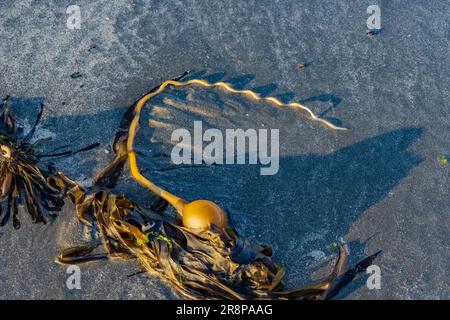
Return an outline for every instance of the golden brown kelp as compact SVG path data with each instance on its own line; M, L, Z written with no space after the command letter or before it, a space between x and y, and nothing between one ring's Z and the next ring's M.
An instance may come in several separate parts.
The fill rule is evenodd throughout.
M97 227L103 239L103 252L98 243L70 248L63 251L58 258L59 263L76 263L112 257L136 258L148 272L159 275L172 283L175 289L185 297L193 299L328 299L334 296L360 272L366 269L378 254L372 255L346 271L348 253L345 246L338 245L339 253L332 273L323 280L311 286L287 291L283 289L284 267L272 260L270 247L253 243L250 239L240 237L226 222L220 225L208 222L208 228L187 228L183 218L187 211L176 207L182 200L155 185L140 174L136 160L136 154L133 149L133 141L139 119L139 113L144 104L151 98L169 86L181 86L193 84L209 87L221 87L227 91L246 95L256 100L264 99L250 90L236 90L222 82L212 84L202 80L191 80L184 82L178 82L179 78L165 82L152 90L140 99L125 113L113 144L115 158L96 178L93 189L86 193L80 186L61 175L55 176L53 184L57 185L69 195L76 205L77 215L81 221ZM143 209L126 198L103 189L114 187L127 159L130 163L130 170L135 180L153 191L156 200L151 209ZM343 129L317 117L306 107L297 103L286 105L308 111L312 119L335 129ZM164 214L168 201L179 213L174 217ZM275 98L264 98L278 105L286 106ZM202 210L205 206L199 206L194 211ZM206 207L212 203L202 200ZM182 205L190 205L183 201Z
M80 220L91 225L95 224L101 233L105 250L98 252L99 243L65 249L58 258L59 263L78 263L111 257L136 258L149 273L159 275L173 284L175 289L188 299L324 299L333 296L371 263L378 253L365 259L353 268L345 272L347 259L347 252L344 246L339 245L339 255L332 273L325 279L312 286L289 291L283 291L284 268L272 260L270 247L253 243L248 239L237 236L234 231L230 229L191 230L181 226L178 219L165 216L160 208L162 203L158 201L153 205L153 209L143 209L124 197L104 191L86 195L81 187L72 183L68 193L76 205L77 214ZM60 176L57 184L62 185L65 178Z
M40 109L35 122L30 131L25 135L22 134L22 128L17 128L15 118L8 104L8 97L1 103L0 118L0 177L1 181L0 210L0 226L4 226L10 218L12 213L13 226L17 229L21 227L18 217L18 205L24 202L31 217L33 222L37 223L41 222L45 224L47 220L43 212L43 208L47 212L49 216L54 216L54 211L60 211L64 203L63 194L48 184L47 179L52 173L51 167L46 169L39 165L40 158L69 155L75 153L71 151L60 152L53 154L45 154L39 152L39 146L43 141L30 142L34 134L36 128L41 118L43 110L43 104L40 105ZM95 144L75 152L89 149L97 145Z

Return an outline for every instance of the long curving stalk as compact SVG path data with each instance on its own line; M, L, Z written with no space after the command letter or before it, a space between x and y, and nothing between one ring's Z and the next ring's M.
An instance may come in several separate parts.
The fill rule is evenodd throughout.
M219 82L211 83L205 80L195 79L184 81L178 81L180 78L173 80L167 80L144 96L136 102L133 109L134 115L129 128L127 143L127 148L130 170L132 175L136 181L170 203L178 212L182 216L188 206L197 212L202 210L209 212L213 215L224 216L223 210L214 203L210 201L203 200L199 200L189 203L177 196L159 187L141 174L137 162L137 158L133 146L142 108L149 100L165 90L168 86L181 87L191 85L198 85L204 87L214 87L221 88L230 93L241 94L251 98L257 101L267 101L275 104L279 106L299 108L306 111L310 116L313 121L317 121L335 130L346 130L348 129L333 124L330 122L315 115L314 112L307 107L297 102L285 103L274 97L262 97L255 92L250 90L239 90L232 87L228 84L224 82Z

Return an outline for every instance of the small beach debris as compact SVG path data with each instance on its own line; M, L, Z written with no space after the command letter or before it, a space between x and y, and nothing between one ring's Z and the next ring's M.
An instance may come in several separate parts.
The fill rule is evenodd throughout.
M97 44L93 43L93 45L92 43L88 49L88 52L90 52L95 49L97 49L98 45L97 47Z
M438 157L438 161L441 166L444 166L448 164L448 157L445 155L441 155Z
M69 76L73 79L81 78L83 76L81 72L76 72L74 73L73 73Z
M336 248L337 248L338 244L337 242L334 242L330 244L329 247L333 249Z
M382 29L370 29L372 30L368 30L366 33L367 36L370 37L380 34Z
M312 63L311 61L305 61L299 64L298 65L299 68L303 70L313 64Z

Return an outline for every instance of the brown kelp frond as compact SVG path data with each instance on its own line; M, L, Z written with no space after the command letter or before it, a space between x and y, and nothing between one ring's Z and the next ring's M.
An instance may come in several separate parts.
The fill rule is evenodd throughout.
M339 246L339 256L333 271L326 279L312 286L295 290L284 291L282 282L285 272L283 267L272 260L270 247L256 244L246 238L239 237L231 228L222 229L214 228L207 230L193 230L181 226L178 220L162 214L164 209L158 211L141 208L123 196L103 191L86 195L81 187L70 182L64 188L75 203L78 217L84 222L96 226L102 236L104 251L98 252L98 243L65 249L58 257L58 263L70 264L115 257L127 259L135 257L149 273L159 275L170 282L177 291L187 298L194 299L325 299L331 289L336 290L335 282L343 274L347 259L347 251L343 246ZM59 177L59 182L54 184L64 185L65 177ZM161 203L155 203L153 209L160 208Z
M52 173L50 168L46 169L39 165L40 158L44 156L52 156L39 153L39 140L35 143L30 143L36 128L41 118L43 110L43 106L41 103L37 118L34 124L28 133L23 136L21 128L17 128L15 118L8 104L8 98L2 102L0 113L0 182L1 187L0 202L0 226L4 226L12 216L14 229L20 228L20 222L18 218L18 204L25 204L33 222L37 223L41 222L46 223L48 217L54 216L54 211L60 211L64 203L64 195L48 183L48 179ZM44 215L44 209L47 215Z
M339 273L336 277L327 293L325 297L326 299L330 299L339 293L339 291L352 281L357 275L365 271L373 262L381 252L381 250L367 257L359 262L353 267L348 270L344 273Z
M94 179L94 185L101 188L112 188L116 185L119 178L122 172L127 159L126 136L122 136L117 138L113 144L113 148L115 155L113 159Z
M68 248L62 251L58 257L56 261L62 264L71 264L90 261L104 259L108 259L108 255L105 253L98 253L96 254L92 253L95 249L99 247L100 244L87 245L83 246L75 247Z
M20 137L16 129L15 119L8 105L8 100L3 101L0 119L0 166L1 188L0 209L2 209L0 215L1 219L0 226L4 226L10 218L12 211L13 225L15 229L20 228L20 223L18 219L18 205L25 201L29 214L32 218L33 222L41 222L45 223L46 219L43 214L42 208L46 209L48 212L59 211L64 203L62 194L47 184L48 171L38 167L38 158L34 151L33 145L28 142L31 138L30 133L34 132L35 125L25 137Z

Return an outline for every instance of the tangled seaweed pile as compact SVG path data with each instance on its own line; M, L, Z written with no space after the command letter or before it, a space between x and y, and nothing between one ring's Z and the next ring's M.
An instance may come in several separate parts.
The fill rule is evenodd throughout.
M15 229L20 229L20 222L18 218L18 206L24 199L28 211L34 223L46 223L47 220L43 212L43 208L47 211L49 216L53 217L55 211L60 211L64 204L64 195L48 183L48 178L53 174L53 168L50 166L46 169L39 165L39 162L42 158L69 155L96 147L98 143L74 152L68 151L50 154L40 152L39 149L44 140L39 140L31 143L34 133L43 113L43 104L40 104L40 109L36 120L30 131L24 136L23 129L16 126L16 121L8 103L8 97L1 103L0 126L0 176L2 180L1 184L0 207L0 218L5 211L0 224L2 227L10 220L12 210L13 225Z
M76 204L78 216L84 221L91 223L95 221L102 235L104 246L108 252L96 253L95 250L100 244L81 246L65 249L58 258L58 262L71 264L113 257L118 257L126 259L136 258L149 273L159 275L173 284L175 289L185 297L191 299L237 299L241 300L252 299L327 299L334 296L360 272L366 269L372 262L378 253L365 259L353 268L346 272L347 252L344 246L339 245L339 256L331 274L321 282L308 287L284 292L282 282L285 271L283 267L271 259L271 247L253 244L249 239L239 237L230 229L213 228L209 230L194 230L183 227L178 221L164 216L161 207L161 202L155 204L152 210L144 210L124 197L103 191L93 194L85 195L78 185L67 191Z
M141 98L125 113L113 143L115 158L96 178L93 187L86 189L60 172L48 172L37 168L38 157L33 158L33 148L27 144L29 134L20 141L14 133L14 125L10 125L12 117L7 113L1 119L2 130L12 143L1 145L2 154L2 200L4 191L8 199L8 211L12 203L15 218L17 214L17 195L20 188L31 195L27 201L33 205L27 207L34 220L42 219L40 209L36 209L38 199L43 207L49 210L63 207L63 197L68 196L75 205L79 220L99 230L102 237L102 242L68 248L62 251L58 258L59 263L80 263L94 260L114 258L135 259L150 273L159 275L170 282L179 293L190 299L328 299L333 297L359 273L365 270L380 252L370 256L347 270L348 250L339 243L337 260L330 275L323 280L311 286L287 291L283 289L284 267L271 259L272 251L269 246L255 244L250 239L241 237L227 225L221 226L211 223L209 228L188 228L183 219L182 212L177 205L187 203L158 187L141 175L137 165L136 155L133 150L133 140L138 124L140 110L147 101L167 87L194 84L210 87L221 87L230 92L248 95L257 100L263 99L250 90L237 90L222 82L212 84L202 80L179 81L184 75L173 80L168 80ZM156 199L150 208L143 208L122 195L118 195L109 190L115 186L128 160L131 173L136 181L153 191ZM336 129L341 129L314 115L307 107L294 103L290 107L299 107L308 111L313 119ZM169 204L174 206L180 215L174 216L166 215L165 211ZM277 99L263 98L281 105ZM14 164L9 164L8 159L16 159ZM25 164L31 166L23 170ZM50 201L55 207L48 206Z

